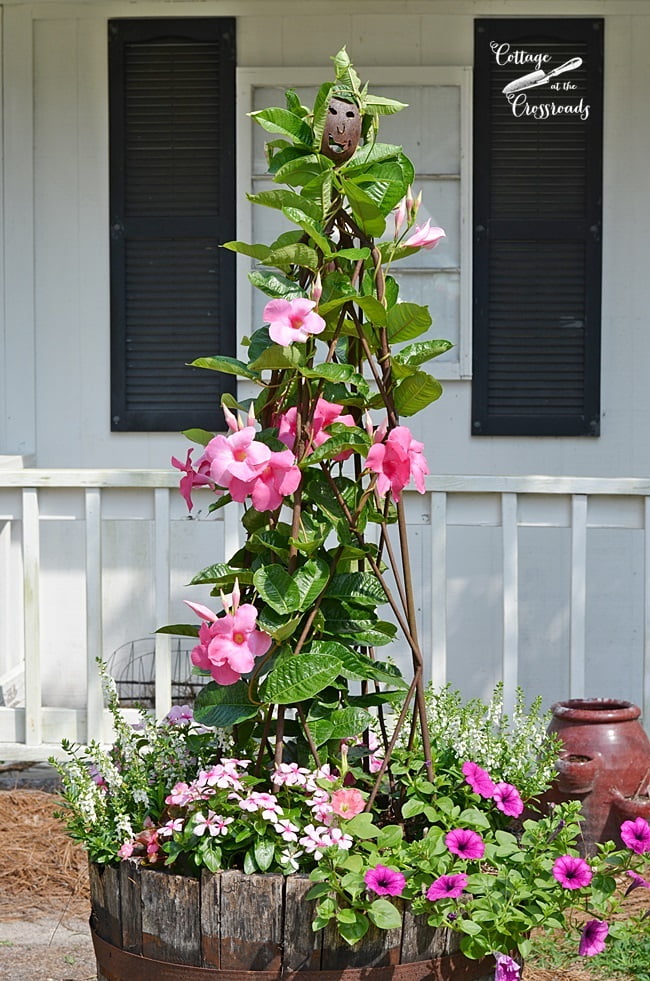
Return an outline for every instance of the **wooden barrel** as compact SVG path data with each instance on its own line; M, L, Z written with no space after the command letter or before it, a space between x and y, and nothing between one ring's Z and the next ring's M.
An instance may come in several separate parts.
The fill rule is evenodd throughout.
M363 939L350 948L333 927L316 932L310 927L315 903L304 899L311 885L308 876L246 875L236 870L213 874L204 871L200 880L151 869L141 869L137 862L128 860L115 867L90 864L91 928L97 961L98 981L272 981L288 978L298 981L458 981L491 981L494 968L494 960L470 961L459 952L457 934L450 930L429 928L424 917L414 917L406 908L401 929L384 932L372 927Z

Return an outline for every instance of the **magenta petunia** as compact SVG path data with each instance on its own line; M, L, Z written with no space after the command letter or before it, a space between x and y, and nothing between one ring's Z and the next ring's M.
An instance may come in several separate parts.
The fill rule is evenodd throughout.
M497 953L495 957L496 962L495 981L519 981L521 974L521 967L513 958L508 955Z
M592 871L589 865L584 859L575 856L567 855L559 857L554 863L552 871L554 878L565 888L573 890L585 887L589 884L592 878Z
M634 821L628 820L621 825L620 834L622 840L627 847L637 854L641 854L650 850L650 826L646 820L641 817L637 817Z
M430 884L426 892L426 898L432 901L447 898L457 898L463 893L468 881L468 876L463 873L443 875Z
M497 808L509 817L519 817L523 810L523 803L518 791L513 785L506 783L499 783L495 785L493 797Z
M450 852L462 858L469 859L479 859L483 857L485 850L485 846L483 840L479 834L469 829L455 829L445 834L445 843Z
M650 889L650 881L646 880L643 876L632 870L627 870L627 875L633 880L626 891L626 895L635 888L642 887Z
M490 777L488 772L472 761L466 761L462 767L462 772L471 788L475 793L484 798L488 799L492 797L495 789L495 785Z
M400 896L404 888L406 880L403 874L397 870L379 864L373 868L367 870L364 876L364 881L368 889L379 895Z
M605 940L609 931L609 927L607 922L594 919L586 922L583 929L579 946L579 952L580 956L590 957L601 953L605 948Z

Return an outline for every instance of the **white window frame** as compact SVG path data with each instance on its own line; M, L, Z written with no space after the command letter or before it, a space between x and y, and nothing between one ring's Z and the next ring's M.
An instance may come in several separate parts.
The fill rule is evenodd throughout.
M472 278L471 259L472 231L471 212L472 206L471 151L472 69L468 67L374 67L368 68L356 67L359 77L375 79L375 85L458 86L460 96L460 285L457 359L436 363L434 373L441 381L471 379L472 353ZM245 198L252 188L253 138L254 123L246 124L246 115L254 109L255 88L273 86L285 89L290 87L317 86L323 82L323 69L280 67L267 68L241 68L237 70L236 89L237 151L237 239L252 242L253 206ZM253 289L247 279L252 263L248 257L237 255L237 295L238 343L262 324L253 324ZM249 397L248 385L240 383L240 397ZM446 175L422 174L423 178Z

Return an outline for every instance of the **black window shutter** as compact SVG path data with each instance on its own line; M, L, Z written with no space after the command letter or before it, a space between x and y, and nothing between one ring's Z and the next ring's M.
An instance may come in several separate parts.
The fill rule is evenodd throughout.
M235 256L219 245L235 238L235 126L234 122L235 22L233 18L117 19L109 22L110 122L111 298L111 427L113 431L176 431L198 426L210 430L224 427L219 398L224 391L234 391L233 377L186 366L190 361L204 355L235 354Z
M603 19L502 19L476 20L475 29L474 123L474 280L472 430L473 435L599 435L600 377ZM569 69L542 84L504 95L505 87L539 68L525 56L548 55L539 69L545 73L570 61Z

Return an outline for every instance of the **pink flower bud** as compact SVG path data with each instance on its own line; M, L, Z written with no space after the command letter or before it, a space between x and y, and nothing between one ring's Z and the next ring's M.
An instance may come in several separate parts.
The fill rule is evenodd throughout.
M320 273L319 271L314 282L311 293L311 299L317 304L320 299L322 295L322 283Z

